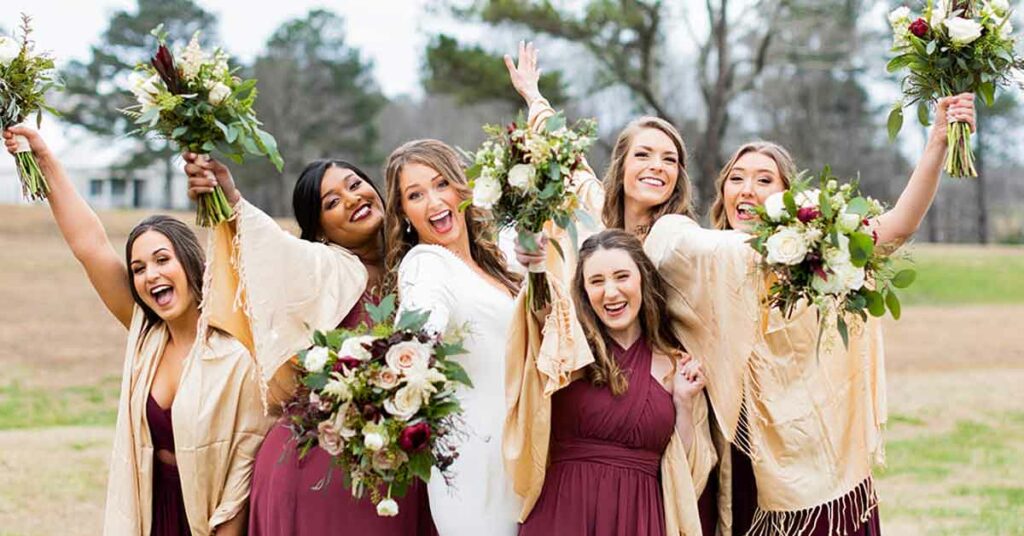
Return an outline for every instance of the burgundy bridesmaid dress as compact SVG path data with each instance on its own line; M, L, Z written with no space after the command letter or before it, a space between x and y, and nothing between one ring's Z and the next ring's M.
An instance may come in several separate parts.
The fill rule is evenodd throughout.
M178 469L176 465L166 463L160 460L160 450L174 454L174 445L171 410L161 408L151 395L147 398L146 414L154 449L152 500L152 515L151 536L187 536L191 534L186 514Z
M330 456L318 447L314 447L300 460L286 420L282 419L268 433L256 457L251 485L249 536L307 536L327 534L381 536L433 536L437 534L430 512L425 485L414 483L404 498L395 498L399 506L399 514L393 517L380 517L369 498L355 499L345 485L342 470L332 466ZM366 294L342 322L341 327L352 328L369 319L363 307L371 298Z
M651 374L652 353L645 340L640 339L627 350L611 344L610 349L629 381L629 389L620 396L613 396L607 386L596 387L586 380L577 380L552 397L552 440L550 450L550 462L541 494L532 512L520 528L519 536L665 536L665 521L659 474L662 455L670 440L674 429L675 411L671 395Z

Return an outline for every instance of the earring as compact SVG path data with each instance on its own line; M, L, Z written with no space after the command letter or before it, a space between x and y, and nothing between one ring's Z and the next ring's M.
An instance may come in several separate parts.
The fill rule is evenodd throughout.
M405 220L406 226L406 231L407 233L411 233L412 231L411 222L410 222L407 217Z

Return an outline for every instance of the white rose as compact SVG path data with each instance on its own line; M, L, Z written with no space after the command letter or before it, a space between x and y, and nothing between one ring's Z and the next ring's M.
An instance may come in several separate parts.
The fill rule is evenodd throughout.
M521 191L525 191L532 186L535 176L535 170L532 166L525 164L517 164L511 168L508 174L508 183Z
M778 192L766 198L764 205L768 218L772 221L779 221L786 212L783 192Z
M888 19L891 25L894 29L898 29L900 26L904 26L909 23L909 19L911 13L909 7L901 6L890 12Z
M959 17L953 17L943 22L947 28L950 38L955 45L962 46L969 44L980 37L983 28L977 22Z
M796 193L794 197L795 202L798 207L818 208L820 196L820 189L813 189Z
M997 16L1003 16L1009 11L1010 7L1008 0L990 0L988 4Z
M387 517L397 516L399 509L397 502L390 498L384 498L377 504L376 508L378 516Z
M825 261L829 267L833 267L850 263L849 243L849 239L846 235L838 234L837 238L839 246L835 247L829 247L823 254Z
M410 419L420 408L422 404L422 397L417 389L406 386L399 389L392 398L386 399L384 403L384 407L387 412L399 420L406 421Z
M17 58L21 50L21 45L15 40L5 36L0 36L0 65L6 66L10 64L13 60Z
M365 335L361 336L352 337L343 341L338 352L338 356L348 356L353 357L361 361L366 361L370 360L372 356L369 351L364 346L372 343L376 338L372 336Z
M208 100L210 104L217 106L221 104L225 99L231 95L231 89L223 83L217 81L209 90Z
M839 276L834 273L828 275L828 280L824 280L817 274L813 276L811 285L814 290L820 294L838 294L842 292L844 288Z
M838 219L837 224L838 230L843 233L851 233L856 231L862 219L860 215L853 213L842 213Z
M937 28L945 19L948 8L947 5L947 0L938 0L933 6L931 16L929 22L929 26L932 28Z
M317 346L307 351L303 364L304 368L310 372L317 373L322 371L329 358L329 350L324 347Z
M367 450L376 451L383 447L385 442L384 436L377 432L369 432L364 435L364 446Z
M794 265L802 262L806 255L808 248L805 238L802 233L791 228L783 228L768 238L765 244L768 252L767 259L768 263L777 264Z
M473 205L484 209L489 210L501 199L501 187L497 180L485 173L474 180L473 194Z
M389 367L383 367L371 378L370 382L375 385L383 389L390 390L396 388L399 382L399 372Z
M155 74L147 78L135 73L131 74L131 84L130 89L136 98L138 103L144 107L155 105L155 98L159 93L158 84L162 84L162 80Z
M405 374L411 369L424 369L428 368L431 351L430 347L417 341L413 340L399 343L389 348L385 356L385 360L389 367Z
M865 279L865 273L864 269L855 267L851 264L847 264L840 267L835 273L834 279L838 279L844 288L851 291L858 290L863 286Z

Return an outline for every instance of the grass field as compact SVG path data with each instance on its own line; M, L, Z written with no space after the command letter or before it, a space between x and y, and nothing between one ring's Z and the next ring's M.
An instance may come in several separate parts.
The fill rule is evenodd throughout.
M904 295L907 306L901 322L886 322L889 417L887 465L877 472L884 530L886 535L1024 535L1024 372L1024 248L991 248L914 246L918 280ZM0 378L0 536L92 535L100 532L105 480L123 356L124 329L107 314L57 232L44 208L0 207L0 363L5 371ZM143 214L134 212L102 213L116 247L121 247L130 228Z

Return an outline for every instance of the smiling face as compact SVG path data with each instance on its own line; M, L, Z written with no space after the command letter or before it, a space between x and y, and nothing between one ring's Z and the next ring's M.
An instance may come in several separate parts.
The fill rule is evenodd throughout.
M138 236L132 245L129 269L132 275L132 281L139 298L164 321L172 321L197 306L195 298L190 291L188 277L184 268L180 261L170 240L163 234L154 230L149 230Z
M730 170L722 186L722 196L725 215L731 229L750 231L759 218L753 213L753 207L763 205L766 199L774 193L784 191L787 187L776 162L771 156L758 152L747 152L738 158Z
M380 197L371 185L352 170L342 167L334 166L327 169L322 178L320 189L320 224L326 239L331 242L350 249L358 249L379 235L384 219L384 206Z
M680 156L675 144L670 137L659 129L645 128L636 133L632 139L623 163L623 182L624 192L627 202L634 203L641 209L652 209L667 201L674 191L679 175L679 167Z
M641 311L642 301L642 278L638 266L624 249L602 249L595 250L584 262L583 268L584 288L590 306L609 334L619 340L633 340L641 331L638 319Z
M451 246L468 235L464 213L457 208L463 199L457 188L436 169L418 162L411 162L403 166L399 174L399 189L402 211L418 237L419 243Z

